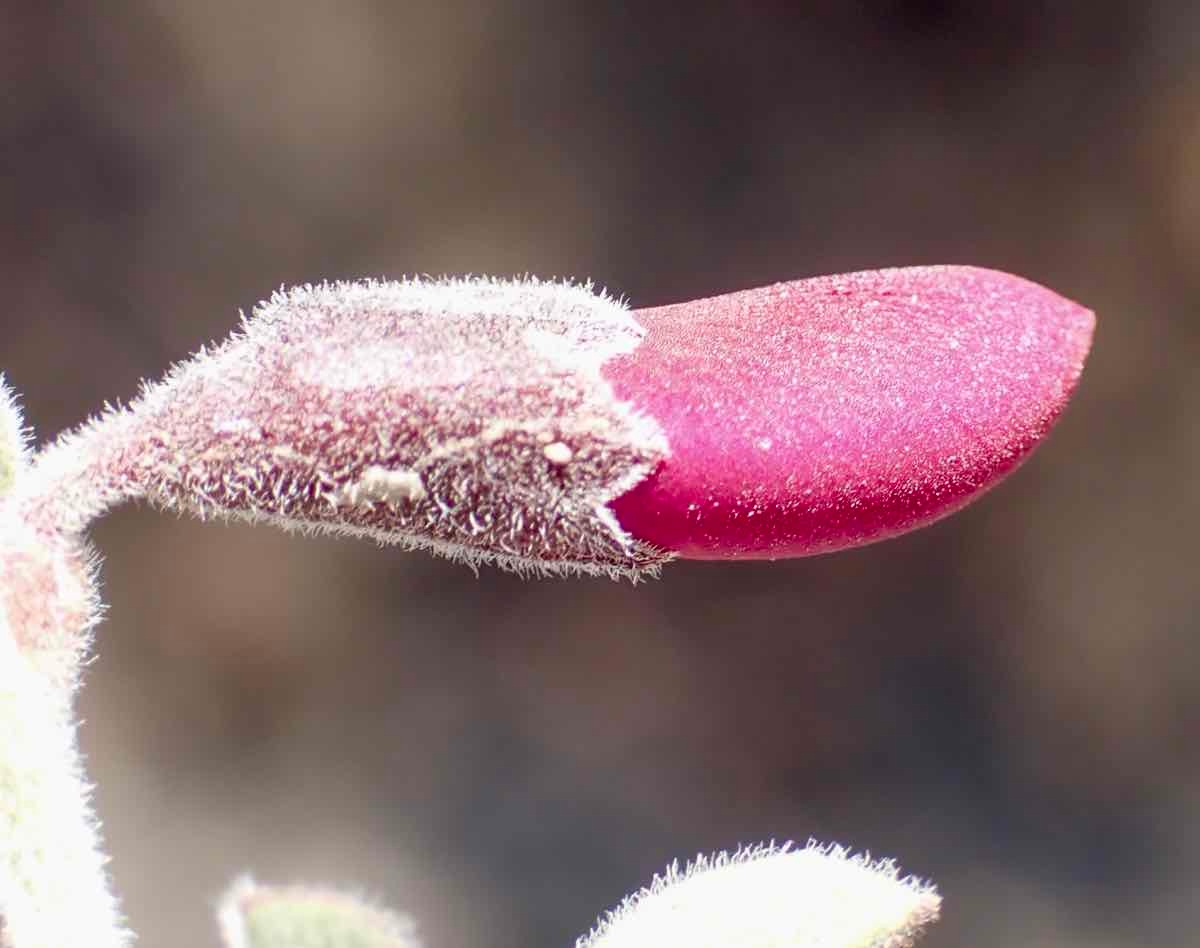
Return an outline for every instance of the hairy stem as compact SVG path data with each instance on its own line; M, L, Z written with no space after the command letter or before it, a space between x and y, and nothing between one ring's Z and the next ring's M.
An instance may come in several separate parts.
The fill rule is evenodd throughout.
M63 537L79 537L99 517L114 506L142 495L142 489L125 475L125 470L144 447L138 443L134 419L127 410L110 410L62 436L38 452L12 490L8 499L14 514L30 527Z
M96 820L91 809L89 788L83 775L70 692L64 689L24 654L9 622L0 626L0 776L0 908L3 914L3 943L6 948L117 948L131 942L110 889Z
M110 439L95 425L30 462L19 410L0 379L0 607L0 942L6 948L118 948L132 943L109 885L104 854L77 743L77 721L72 701L100 608L95 579L94 558L79 537L87 522L109 501L113 490L93 475Z

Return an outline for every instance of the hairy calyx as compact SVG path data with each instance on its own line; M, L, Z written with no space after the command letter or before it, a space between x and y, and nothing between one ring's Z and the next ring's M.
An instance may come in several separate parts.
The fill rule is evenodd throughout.
M121 485L120 493L203 516L225 516L356 535L432 550L470 563L493 562L525 572L571 571L636 575L669 557L625 532L606 505L644 478L668 452L658 424L616 397L599 370L604 361L636 347L644 332L622 304L584 287L529 280L514 282L480 279L321 284L278 293L257 309L228 342L181 364L126 409L121 444L100 452L105 481Z

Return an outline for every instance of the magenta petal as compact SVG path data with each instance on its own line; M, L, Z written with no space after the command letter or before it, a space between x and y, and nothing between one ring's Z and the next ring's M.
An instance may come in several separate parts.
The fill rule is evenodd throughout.
M607 362L603 371L619 395L656 420L668 436L670 454L649 477L610 504L622 526L637 538L691 558L768 558L808 555L875 541L930 523L964 505L1015 468L1051 427L1077 383L1091 341L1094 314L1034 283L1004 273L969 267L945 266L882 270L816 278L635 312L648 335L636 350Z

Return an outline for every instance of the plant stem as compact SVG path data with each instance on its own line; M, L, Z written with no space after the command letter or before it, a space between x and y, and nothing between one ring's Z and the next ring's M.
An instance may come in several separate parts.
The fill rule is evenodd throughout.
M62 440L17 472L8 494L0 500L0 907L2 948L123 948L133 943L109 884L104 852L77 741L78 722L72 702L100 609L95 580L94 558L80 536L87 523L111 501L114 488L98 477L121 428L111 435L93 424Z
M0 907L3 913L3 943L6 948L121 948L133 940L122 921L115 897L110 892L97 821L91 810L89 787L84 779L70 692L34 665L23 652L8 621L0 629L0 807Z

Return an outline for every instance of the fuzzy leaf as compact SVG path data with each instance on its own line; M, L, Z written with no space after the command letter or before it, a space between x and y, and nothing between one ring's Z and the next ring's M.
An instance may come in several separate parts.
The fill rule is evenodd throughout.
M247 876L234 883L219 906L219 921L225 948L419 948L414 925L408 918L388 913L344 893L298 886L259 886Z
M805 848L760 846L698 859L681 870L676 863L601 919L594 929L576 942L576 948L908 948L938 916L941 901L934 887L909 877L901 878L893 862L850 856L845 849L810 844Z

